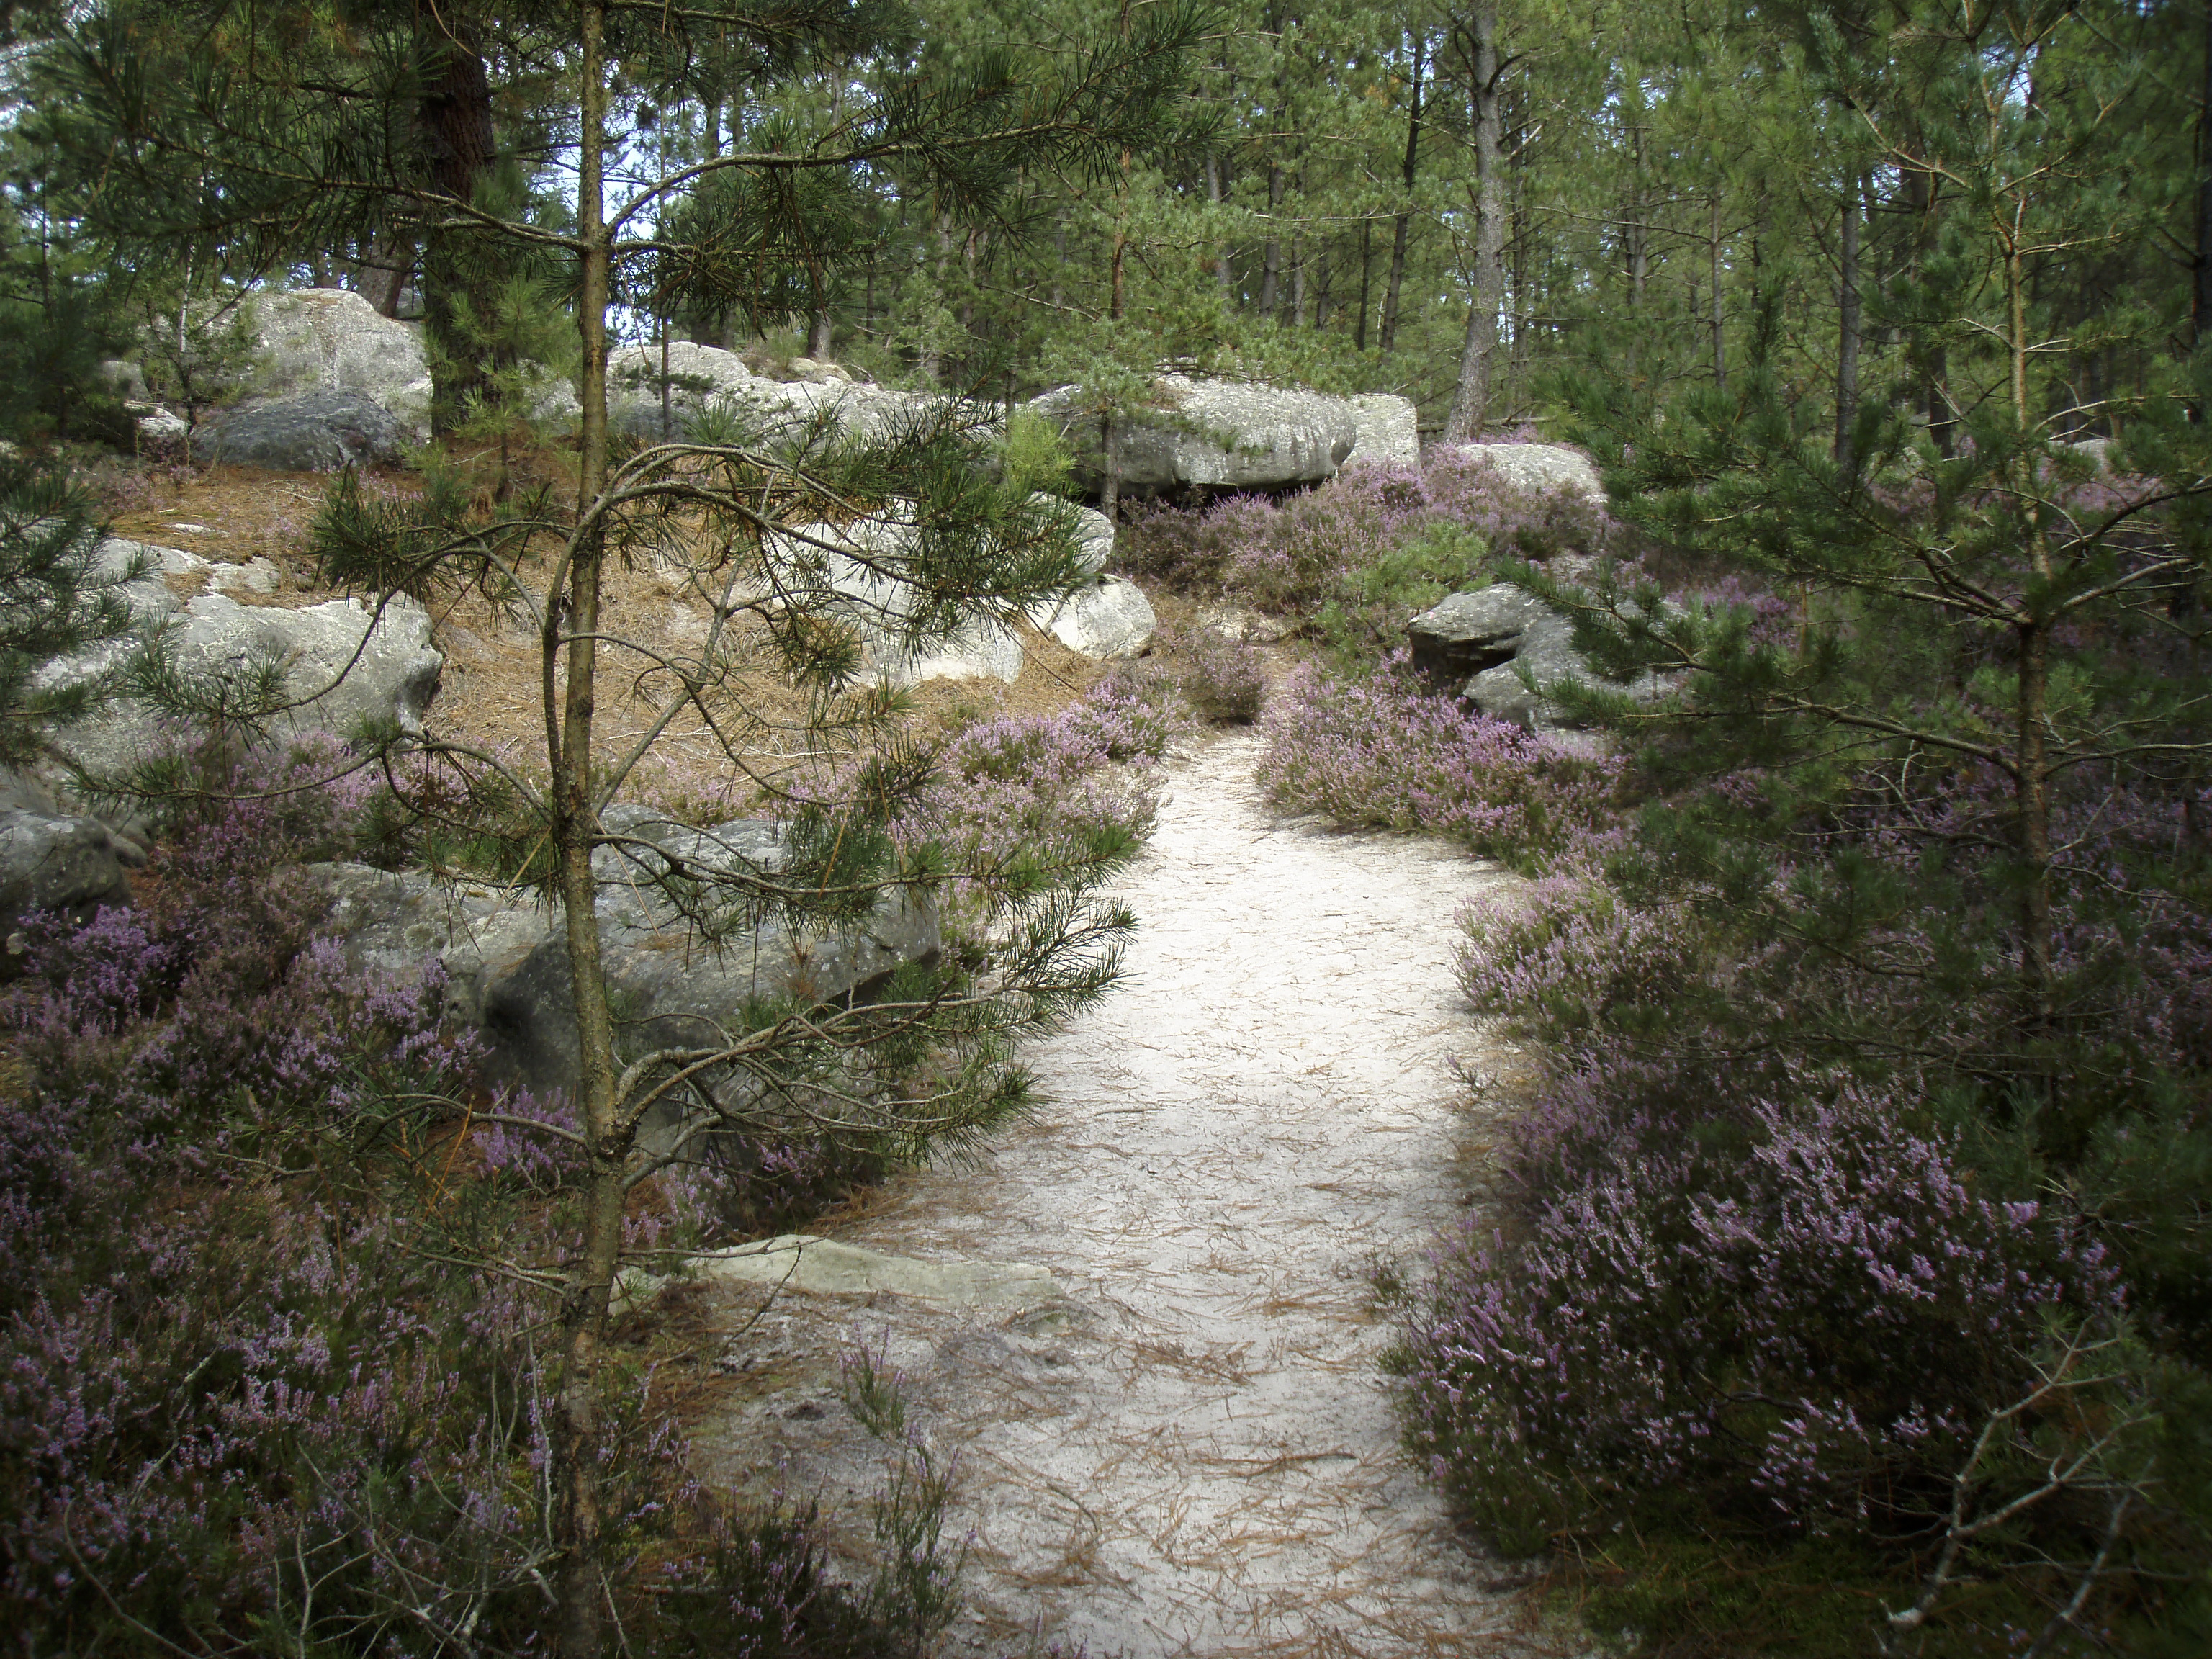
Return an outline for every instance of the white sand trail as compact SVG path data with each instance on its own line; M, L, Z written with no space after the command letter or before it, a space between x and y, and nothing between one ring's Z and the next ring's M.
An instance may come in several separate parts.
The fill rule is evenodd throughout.
M953 1529L973 1529L969 1619L947 1638L948 1650L1020 1651L1027 1637L1136 1656L1389 1656L1528 1650L1503 1568L1461 1536L1400 1449L1376 1360L1392 1328L1372 1308L1369 1275L1380 1261L1415 1257L1466 1188L1454 1162L1469 1127L1449 1064L1480 1040L1449 973L1454 911L1468 895L1513 880L1435 842L1333 830L1273 814L1251 781L1260 739L1249 732L1217 738L1172 768L1154 841L1118 888L1141 918L1125 985L1065 1034L1032 1051L1044 1109L975 1169L919 1172L838 1238L877 1250L943 1260L1018 1261L1048 1267L1067 1299L1031 1311L963 1313L912 1302L784 1296L733 1351L770 1386L729 1412L705 1443L738 1467L781 1458L786 1491L866 1494L881 1460L828 1391L822 1356L857 1336L884 1342L935 1444L960 1454Z

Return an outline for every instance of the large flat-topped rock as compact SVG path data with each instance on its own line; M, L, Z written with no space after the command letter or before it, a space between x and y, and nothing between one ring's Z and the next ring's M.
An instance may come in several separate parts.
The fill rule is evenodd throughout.
M981 1261L940 1261L885 1254L813 1236L787 1235L690 1258L687 1266L698 1276L712 1280L763 1285L811 1294L868 1297L886 1294L966 1309L1019 1310L1037 1307L1061 1299L1062 1292L1049 1269L1028 1264Z
M1118 416L1114 424L1115 472L1124 484L1144 488L1188 484L1221 488L1261 488L1317 482L1334 476L1360 438L1358 415L1346 399L1248 382L1202 380L1167 374L1158 378L1145 406ZM1075 451L1079 471L1095 480L1105 475L1101 421L1073 386L1045 393L1028 406L1059 426Z
M1411 399L1392 393L1357 394L1342 399L1352 410L1356 427L1356 446L1342 464L1345 467L1381 465L1417 468L1421 461L1417 407Z

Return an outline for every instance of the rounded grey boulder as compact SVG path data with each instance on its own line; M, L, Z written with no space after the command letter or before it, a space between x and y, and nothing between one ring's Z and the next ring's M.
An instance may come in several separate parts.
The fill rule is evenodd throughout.
M362 393L321 389L232 410L212 423L206 453L213 459L225 463L293 471L334 471L356 464L398 462L403 452L404 431L397 416Z

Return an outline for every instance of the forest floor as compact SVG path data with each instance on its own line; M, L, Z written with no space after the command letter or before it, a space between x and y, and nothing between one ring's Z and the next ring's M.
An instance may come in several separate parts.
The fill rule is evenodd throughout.
M864 1343L903 1375L910 1415L939 1459L957 1455L947 1537L969 1536L968 1610L947 1650L1145 1656L1379 1656L1566 1651L1539 1627L1516 1573L1459 1532L1399 1445L1378 1358L1395 1326L1376 1291L1377 1270L1417 1271L1422 1247L1477 1185L1492 1124L1471 1111L1453 1063L1510 1076L1516 1057L1485 1038L1453 988L1454 912L1469 897L1511 902L1516 878L1431 841L1341 831L1272 812L1252 779L1261 739L1245 731L1205 740L1170 766L1156 836L1117 888L1141 918L1124 983L1065 1033L1031 1051L1042 1109L974 1165L913 1172L823 1232L889 1255L1047 1267L1060 1292L1024 1309L967 1312L878 1294L867 1301L720 1286L709 1320L731 1334L722 1365L738 1382L694 1433L701 1474L823 1502L864 1557L867 1497L884 1486L888 1460L838 1397L838 1356Z

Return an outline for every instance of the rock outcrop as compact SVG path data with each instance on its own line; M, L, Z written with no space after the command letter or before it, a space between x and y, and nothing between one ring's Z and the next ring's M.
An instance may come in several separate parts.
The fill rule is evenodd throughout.
M396 462L401 458L406 435L398 417L367 395L351 391L315 390L240 407L216 416L206 427L201 452L216 461L283 471L328 472L358 465Z
M1115 471L1123 484L1141 489L1191 485L1231 489L1269 488L1318 482L1334 475L1353 452L1360 436L1358 415L1345 399L1250 383L1194 379L1170 374L1158 378L1148 408L1121 416L1114 423ZM1027 407L1058 425L1075 453L1079 472L1094 481L1105 475L1100 419L1083 404L1078 387L1066 386L1036 398Z
M432 384L420 325L385 318L361 295L343 289L307 289L257 295L253 316L263 394L281 399L313 392L349 392L367 399L392 416L408 437L418 439L428 434Z
M1602 507L1606 499L1602 482L1592 462L1578 451L1559 446L1540 444L1469 444L1457 446L1460 453L1488 461L1509 486L1537 493L1548 493L1563 489Z
M1356 432L1354 448L1341 464L1346 468L1366 465L1388 465L1417 468L1421 461L1417 409L1411 399L1393 394L1358 394L1342 399L1352 410Z
M379 615L352 598L297 608L240 603L230 595L273 590L276 571L264 560L245 566L216 565L188 553L111 539L100 549L104 563L118 573L142 556L152 568L122 590L142 621L169 630L177 668L186 676L232 674L271 660L285 665L289 690L302 702L276 718L276 729L294 735L320 732L342 738L365 721L394 724L416 732L440 681L444 659L432 644L430 619L421 604L404 595L391 599ZM161 718L143 705L120 699L98 714L64 731L57 740L64 753L92 773L111 772L143 756L163 739ZM92 653L56 659L40 672L41 684L65 685L106 673L131 646L118 643Z
M1432 686L1455 690L1459 698L1488 716L1534 731L1553 731L1569 725L1564 709L1541 690L1564 683L1622 690L1638 701L1652 701L1675 688L1669 677L1647 674L1626 685L1603 679L1573 647L1570 622L1521 590L1502 584L1486 589L1453 594L1407 624L1407 638L1414 666ZM1534 678L1538 690L1531 690L1521 678L1523 668Z
M1002 622L975 617L948 634L914 638L908 625L916 606L914 586L894 574L907 563L915 531L906 524L873 521L842 527L819 523L802 525L771 539L768 555L780 588L800 606L841 620L856 632L863 651L862 678L901 690L933 678L963 680L993 678L1010 684L1018 678L1025 659L1020 642Z
M756 381L737 354L687 341L670 341L667 351L669 435L681 440L690 422L708 404L744 398ZM658 345L639 344L622 348L611 354L608 368L609 422L611 429L657 440L663 435L662 352Z
M747 819L697 830L644 808L613 807L602 816L605 828L637 842L599 849L594 855L605 971L629 1044L701 1042L754 999L830 1000L939 948L936 913L926 901L886 893L866 925L836 936L797 938L775 921L705 945L652 883L667 869L662 851L696 870L772 877L785 861L784 842L775 824ZM577 1070L574 988L561 911L527 895L483 885L453 884L419 872L390 873L356 864L311 866L333 902L331 926L356 963L392 972L416 972L431 957L443 968L448 1012L484 1035L496 1069L509 1079L541 1091L573 1087Z
M145 854L137 845L94 816L64 810L38 781L10 769L0 771L0 980L20 973L28 942L19 924L33 912L61 913L79 925L91 920L100 908L128 907L133 901L126 872L145 864Z
M802 525L773 541L769 555L780 586L794 601L838 617L857 630L865 653L864 673L900 689L934 678L964 680L991 678L1011 684L1019 677L1025 659L1019 640L1002 622L979 616L945 635L912 639L907 627L915 608L913 586L895 574L909 556L912 527L892 521L840 527L822 524ZM1041 603L1027 611L1029 621L1078 653L1103 660L1138 657L1148 647L1157 624L1152 607L1134 582L1103 573L1113 547L1114 528L1102 514L1079 507L1076 535L1079 559L1092 579L1058 603Z
M1123 660L1142 656L1157 632L1157 618L1148 600L1134 581L1111 575L1101 577L1056 605L1039 605L1028 611L1029 620L1074 653L1097 660Z

